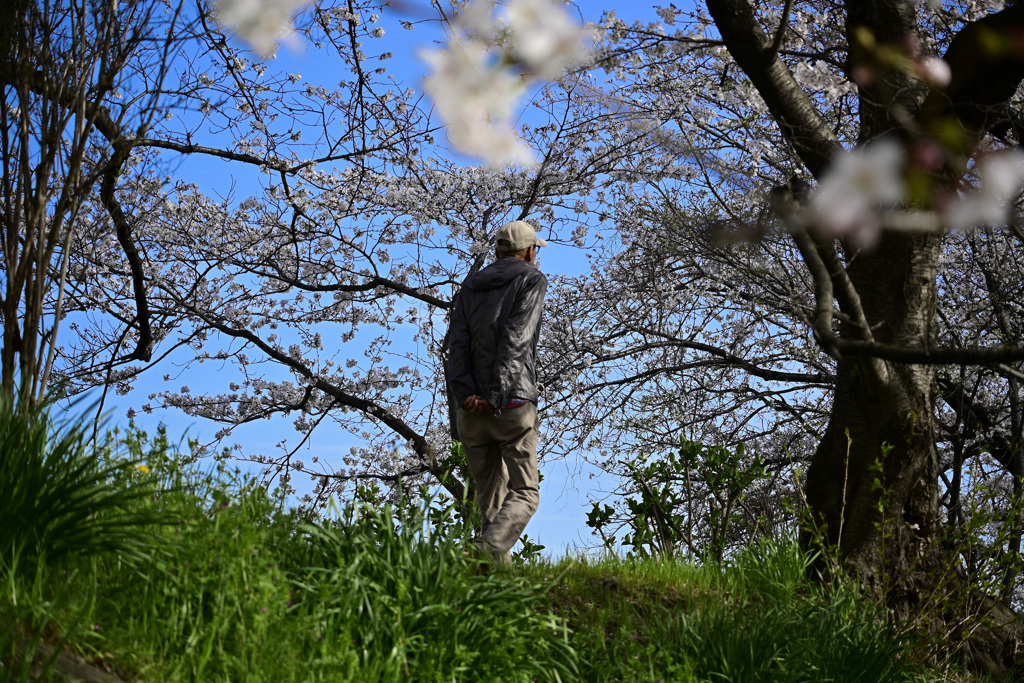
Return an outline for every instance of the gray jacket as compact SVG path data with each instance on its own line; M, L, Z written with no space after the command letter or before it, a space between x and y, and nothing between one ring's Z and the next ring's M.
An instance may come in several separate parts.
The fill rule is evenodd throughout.
M548 282L546 276L535 266L513 257L507 257L498 260L467 279L456 296L449 330L448 357L449 380L454 398L459 406L471 395L479 395L496 408L500 408L508 398L514 397L536 402L539 395L536 376L537 346L542 308Z

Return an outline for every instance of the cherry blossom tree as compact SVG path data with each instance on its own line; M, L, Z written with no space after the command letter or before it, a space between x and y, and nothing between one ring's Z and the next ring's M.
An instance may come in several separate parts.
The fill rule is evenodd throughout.
M321 499L353 480L371 479L413 486L430 472L458 498L463 486L447 465L452 435L443 377L445 316L458 283L488 260L493 230L508 219L529 217L545 227L550 237L581 244L587 240L587 222L568 215L590 196L598 203L622 166L662 164L644 129L605 134L613 117L592 101L587 79L568 78L536 94L537 121L519 131L537 154L536 163L520 168L469 167L450 161L425 100L386 71L389 51L371 52L385 31L381 6L320 3L295 22L310 46L337 60L344 72L337 88L312 83L244 50L202 7L193 8L162 68L173 75L173 84L132 83L124 101L111 94L104 108L122 107L89 151L100 158L114 139L120 147L104 192L85 196L67 243L66 306L49 313L72 331L55 351L55 377L72 392L95 386L127 394L139 373L164 373L169 384L181 374L167 365L171 357L193 368L217 366L227 375L218 389L197 391L178 382L138 408L170 407L225 425L217 440L226 440L235 426L288 415L298 433L298 444L252 456L274 470L314 474ZM250 171L258 181L244 196L221 196L173 170L178 159L200 157ZM305 461L297 454L317 430L346 429L364 443L338 461ZM159 112L141 136L118 127L147 96ZM274 36L252 39L264 51L272 48ZM386 26L413 27L403 19Z
M680 450L680 440L726 447L745 443L749 464L759 457L766 471L737 511L741 516L728 543L730 549L742 548L753 536L794 534L797 520L785 508L799 505L793 486L797 470L806 467L828 419L828 400L834 381L834 361L808 341L805 324L814 307L809 278L800 268L799 254L785 235L771 233L755 244L725 238L707 206L700 212L674 214L632 205L622 213L620 238L605 250L595 250L593 271L555 289L544 343L549 422L566 452L580 452L594 464L622 477L624 488L611 502L626 522L632 515L624 496L641 492L633 474L636 456L668 457ZM689 529L680 551L698 556L707 538L699 532L716 500L708 482L682 471L673 474L683 523Z
M127 159L128 137L144 137L159 112L157 93L164 87L168 57L176 52L175 32L194 30L179 7L169 6L166 13L145 2L42 2L18 0L11 5L0 35L5 52L0 80L4 95L0 109L0 149L3 159L3 219L0 223L0 250L3 260L0 312L3 322L0 393L9 402L16 396L27 406L46 395L58 352L57 335L67 304L67 282L77 225L87 199L92 195L116 217L120 212L111 190ZM130 264L120 277L140 291L140 259L123 221L116 228L120 254ZM138 343L131 355L147 359L153 342L142 297L137 312ZM117 104L126 92L137 93L130 106Z
M674 178L656 178L641 201L666 216L713 217L720 236L759 240L747 249L778 254L777 230L800 258L790 274L789 321L798 321L831 360L811 359L832 386L826 425L815 441L804 489L812 515L805 540L837 548L845 565L902 617L936 590L936 579L952 566L941 541L940 490L949 503L962 484L953 482L964 460L988 452L1016 478L1014 423L1022 346L1012 334L1014 317L992 259L1009 259L1018 246L1010 211L1020 186L1016 105L1024 69L1016 42L1023 6L1003 3L817 2L750 3L745 0L711 0L691 12L663 6L659 23L629 25L607 16L611 42L604 64L610 76L604 89L627 118L666 121L657 128L665 149L689 154L691 172ZM747 348L731 364L749 378L765 371L762 354ZM783 351L781 370L811 376L806 359ZM731 271L737 292L758 292L760 283L743 277L743 268ZM721 331L742 350L748 337L724 323ZM784 350L791 325L788 321L766 329L763 339L780 332ZM986 298L976 295L974 276L986 273ZM992 449L977 442L1002 431L1003 438ZM665 269L663 290L673 291L673 271ZM691 347L690 364L709 351ZM730 274L709 268L711 283ZM984 232L948 232L988 224ZM664 232L671 234L676 223L662 219ZM1020 550L1016 531L1006 547ZM772 318L763 311L750 326ZM717 343L719 357L732 346Z
M546 235L568 241L586 241L586 226L564 214L589 195L597 196L626 157L638 162L652 149L641 132L619 137L613 145L602 141L606 120L576 114L580 106L593 107L568 84L550 89L540 100L551 119L528 130L526 137L542 152L538 166L526 169L469 168L429 156L411 143L388 168L302 174L268 189L267 195L234 208L221 205L188 188L180 187L177 201L162 207L147 233L161 236L147 248L153 260L182 264L160 279L155 309L187 312L189 337L204 336L194 362L231 362L243 376L223 394L168 390L159 399L162 403L230 426L281 414L295 414L300 446L324 422L347 429L365 442L340 462L300 462L293 447L282 453L278 464L317 475L320 486L316 495L325 497L345 482L367 478L413 485L430 471L449 484L452 495L461 495L457 484L442 469L453 435L442 367L446 316L458 285L492 256L494 230L508 220L529 216L545 227ZM590 141L592 150L581 160L579 152Z
M387 395L407 376L415 387L416 361L393 372L374 360L365 376L357 369L355 381L325 380L335 362L315 363L324 336L315 327L327 320L350 326L336 338L348 342L363 327L390 325L398 296L429 307L439 300L430 292L445 276L405 256L393 265L388 247L400 252L411 240L392 223L375 224L382 171L404 168L434 132L412 90L399 87L382 66L392 55L363 49L384 34L379 24L381 7L372 3L312 7L299 26L314 47L338 59L340 84L332 88L303 81L301 74L276 71L234 42L202 5L193 8L194 30L177 36L184 47L167 66L175 75L174 86L155 90L164 114L150 129L125 141L115 183L109 193L120 210L111 210L111 200L86 203L68 249L74 260L67 289L74 334L60 351L59 379L78 390L95 384L127 392L134 377L173 354L190 353L194 364L210 360L236 364L238 384L212 399L195 401L187 388L166 392L159 401L232 425L294 410L305 416L295 424L304 435L329 414L358 413L423 456L420 474L433 467L425 437L403 418L402 396ZM196 155L250 169L262 194L214 199L197 185L170 175L176 158ZM118 285L117 276L124 273L117 237L123 229L133 236L138 264L135 292ZM125 353L148 335L153 354ZM389 342L375 331L372 356ZM280 368L267 376L251 366ZM258 46L265 52L274 45L264 36ZM356 363L343 357L340 375Z

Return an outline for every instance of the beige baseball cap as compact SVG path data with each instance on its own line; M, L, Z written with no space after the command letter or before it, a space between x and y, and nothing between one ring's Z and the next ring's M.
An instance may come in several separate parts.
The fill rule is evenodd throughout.
M504 225L497 231L496 240L501 247L510 251L516 251L533 246L542 247L547 246L547 242L536 235L536 231L528 222L517 220ZM501 242L508 242L507 246Z

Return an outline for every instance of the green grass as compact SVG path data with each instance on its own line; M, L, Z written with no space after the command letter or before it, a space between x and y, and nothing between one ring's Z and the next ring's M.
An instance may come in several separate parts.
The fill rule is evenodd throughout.
M144 502L156 492L154 488L141 482L129 485L138 463L130 458L111 458L103 449L95 450L88 444L84 430L74 421L60 422L53 419L45 406L26 416L0 401L0 561L7 565L17 563L27 570L40 562L51 565L60 564L67 556L117 550L134 558L144 553L147 539L139 532L143 525L161 521Z
M578 559L536 562L481 572L453 510L435 506L427 512L414 504L396 512L368 495L317 520L301 519L252 480L219 464L210 470L180 465L164 434L150 442L134 431L94 453L103 488L123 493L122 501L99 517L118 521L118 532L143 542L83 544L47 562L21 563L6 552L0 572L0 680L59 679L54 667L32 674L31 657L48 642L136 681L415 681L419 682L638 681L896 681L937 680L908 659L905 644L891 632L882 616L842 585L824 591L805 581L806 559L794 544L756 546L719 569L666 560Z
M564 616L574 634L571 643L576 651L590 656L581 660L580 681L770 681L774 682L871 681L922 681L923 669L903 660L903 647L879 614L850 591L838 586L825 591L806 582L806 559L793 542L780 545L764 544L745 553L723 569L659 559L582 561L563 560L553 590L560 604L556 611ZM552 567L538 566L529 571L550 575Z

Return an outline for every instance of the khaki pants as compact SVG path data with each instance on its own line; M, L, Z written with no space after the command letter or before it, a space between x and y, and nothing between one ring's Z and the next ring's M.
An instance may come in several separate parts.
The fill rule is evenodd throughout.
M539 423L536 406L530 402L520 407L502 410L500 415L469 413L459 407L457 417L459 432L476 488L475 498L482 515L480 543L497 558L506 560L511 549L536 511L539 503L539 482L537 458Z

